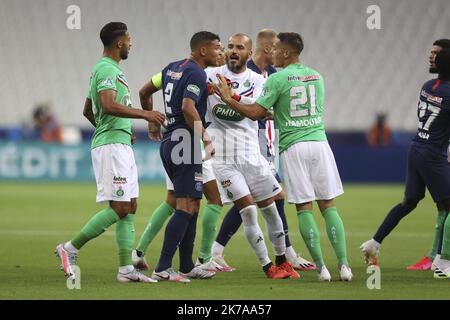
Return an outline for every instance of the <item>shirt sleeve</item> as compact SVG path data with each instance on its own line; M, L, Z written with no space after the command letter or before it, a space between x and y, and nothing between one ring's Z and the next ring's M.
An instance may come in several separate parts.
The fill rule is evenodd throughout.
M276 80L273 76L269 76L264 85L262 91L260 95L256 100L256 103L268 110L275 104L278 99L280 95Z
M112 90L117 91L117 75L116 71L113 67L109 67L107 66L105 67L100 69L98 72L96 79L96 88L97 92L103 91L106 90Z
M151 80L153 84L158 90L162 88L162 72L160 72L156 74L151 78Z
M204 93L207 90L206 75L204 71L194 71L188 78L186 82L186 86L183 94L183 98L189 98L191 99L197 104Z

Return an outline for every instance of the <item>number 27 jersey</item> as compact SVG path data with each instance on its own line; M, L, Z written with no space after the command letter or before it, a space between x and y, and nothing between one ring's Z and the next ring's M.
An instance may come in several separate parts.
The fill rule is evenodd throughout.
M448 146L450 137L450 82L442 82L438 79L433 79L428 81L424 84L420 93L418 108L418 117L419 121L417 134L413 140L421 144L425 144L437 148L441 151L446 150Z

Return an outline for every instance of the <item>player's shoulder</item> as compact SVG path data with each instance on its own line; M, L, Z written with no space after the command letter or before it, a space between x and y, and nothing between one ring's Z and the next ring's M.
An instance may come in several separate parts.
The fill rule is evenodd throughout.
M118 73L120 72L120 68L116 65L112 63L106 59L102 58L97 61L92 70L92 72L93 74L98 73Z
M422 88L425 91L432 94L439 96L444 96L449 97L450 95L450 82L446 81L447 82L443 82L437 78L435 78L429 80L425 82Z
M209 81L213 81L215 79L215 75L220 74L225 74L225 73L228 69L227 70L226 65L222 66L216 67L209 67L205 69L206 76L207 76Z
M249 68L247 68L249 77L250 78L255 82L261 82L261 83L265 82L266 79L260 74Z

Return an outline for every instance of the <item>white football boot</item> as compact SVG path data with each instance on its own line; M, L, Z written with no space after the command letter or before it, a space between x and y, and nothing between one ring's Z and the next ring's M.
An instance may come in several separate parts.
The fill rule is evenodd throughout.
M361 251L363 252L364 258L365 263L369 265L376 265L378 264L377 259L377 257L379 253L381 244L374 240L375 239L370 239L362 244L360 247Z
M191 281L173 270L173 268L169 268L160 272L153 271L152 278L159 281L170 281L184 283L188 283Z
M122 273L119 271L117 275L117 281L122 283L133 282L155 283L159 282L158 281L147 276L141 273L137 270L135 268L130 272L126 273Z
M198 266L195 266L189 273L185 273L179 272L179 274L183 277L189 279L209 279L213 277L216 273L211 271L208 271L203 269Z
M331 280L331 276L328 270L325 265L321 267L320 272L318 270L318 280L321 281L325 281L330 282Z
M223 256L217 255L219 256L213 256L211 260L212 261L221 267L221 271L226 272L231 272L236 270L236 268L229 266L225 260L224 261L224 256Z
M347 265L341 265L341 266L339 269L340 275L340 279L343 281L350 281L353 279L353 275L351 270L349 266Z
M61 263L60 267L63 272L64 272L66 276L73 280L75 276L75 273L74 266L76 266L77 257L77 253L72 253L64 248L64 244L60 244L56 247L55 251L55 255L60 259Z

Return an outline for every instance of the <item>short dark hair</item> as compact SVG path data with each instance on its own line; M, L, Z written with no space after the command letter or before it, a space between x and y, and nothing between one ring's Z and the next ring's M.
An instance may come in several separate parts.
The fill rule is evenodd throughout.
M123 36L128 31L127 26L125 23L119 22L111 22L107 24L101 29L100 36L100 38L104 46L107 47L111 45L117 37Z
M220 37L218 35L208 31L202 31L195 33L192 37L190 41L190 46L191 50L194 50L198 48L198 46L206 42L211 42L216 40L220 41Z
M299 54L303 51L304 45L302 37L297 33L293 32L282 32L277 35L278 39L279 38L280 42L286 44L296 51L296 53Z
M436 67L440 76L444 76L446 78L450 77L450 49L442 49L436 56L435 61Z
M436 40L433 44L434 45L439 46L445 49L446 47L446 49L450 49L450 39L438 39L440 40Z

